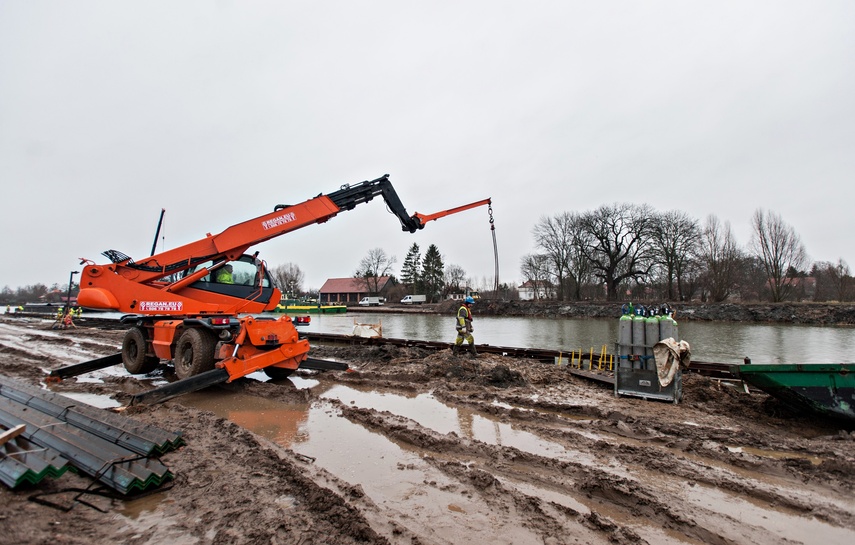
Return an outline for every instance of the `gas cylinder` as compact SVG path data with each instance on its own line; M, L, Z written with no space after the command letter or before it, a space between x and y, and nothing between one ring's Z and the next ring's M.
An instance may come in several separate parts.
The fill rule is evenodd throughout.
M619 367L630 368L630 363L628 357L632 351L632 337L633 309L631 302L628 307L624 305L621 316L619 320L618 341L619 349Z
M645 340L646 308L640 305L635 308L635 312L632 323L632 354L638 356L645 356ZM641 364L643 360L638 360L633 362L632 368L643 368Z
M643 367L649 369L655 369L653 346L660 340L660 317L654 307L648 310L648 316L645 321L645 356L648 356L644 361L648 364Z
M660 316L659 327L659 332L660 340L664 340L670 338L674 339L675 341L679 341L677 322L673 319L673 313Z

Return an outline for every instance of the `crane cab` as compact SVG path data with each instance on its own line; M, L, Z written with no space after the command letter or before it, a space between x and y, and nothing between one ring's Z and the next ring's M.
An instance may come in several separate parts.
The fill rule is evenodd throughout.
M235 298L252 300L256 302L265 303L270 302L276 292L272 280L264 263L250 255L243 255L237 260L231 261L224 265L212 270L205 276L189 285L188 289L199 290ZM214 266L213 261L207 261L187 270L182 273L182 277L188 276L203 268L210 268Z

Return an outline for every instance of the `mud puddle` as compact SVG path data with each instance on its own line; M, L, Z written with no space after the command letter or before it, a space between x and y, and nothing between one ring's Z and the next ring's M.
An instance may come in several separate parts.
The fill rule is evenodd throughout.
M395 442L341 416L334 405L323 399L306 404L288 404L243 394L201 392L184 396L180 403L199 409L210 411L305 457L342 480L360 487L368 497L385 510L392 510L441 541L453 543L462 527L479 528L486 540L502 543L530 543L537 540L537 535L512 523L505 524L497 521L489 504L477 496L462 492L459 484L423 460L427 453ZM371 395L348 388L335 387L324 394L335 400L338 394L345 398L360 397L361 401L372 397L384 399L382 405L401 403L400 396ZM430 405L426 399L415 400Z
M103 409L110 409L122 406L120 402L107 395L87 393L71 392L62 392L64 396L80 402L85 403L91 406Z
M166 493L157 493L138 499L124 501L117 512L121 519L123 525L131 532L130 539L137 540L144 536L152 543L169 543L173 545L191 545L199 542L194 536L189 535L168 518L164 516L164 507L172 503L168 498ZM213 533L211 529L208 537L213 539Z
M742 535L742 524L753 529L753 534L766 532L779 538L807 542L810 536L823 536L824 543L850 543L855 537L854 533L752 497L707 486L688 485L680 479L648 470L643 463L623 464L581 443L578 448L542 437L536 431L524 431L502 416L487 413L466 405L457 406L438 400L431 392L381 391L367 385L327 384L313 392L319 398L296 405L239 393L205 392L186 395L180 403L214 413L299 454L314 459L314 463L347 482L360 485L366 494L384 508L412 514L444 539L450 537L456 524L497 525L490 521L490 505L470 494L461 496L459 482L425 459L446 459L442 454L399 440L385 428L379 432L343 416L336 403L349 408L383 414L443 436L455 436L494 447L514 449L541 459L557 460L593 468L618 478L636 478L644 473L651 491L683 498L685 511L697 520L712 520L720 529L721 535L737 543ZM510 491L558 505L586 516L605 516L652 543L687 543L687 536L679 531L671 535L669 530L600 498L575 490L572 479L556 487L542 481L543 468L526 469L526 464L516 464L513 477L497 474L496 478ZM700 455L681 453L693 467L717 466L725 479L739 480L738 475L729 475L735 468ZM575 430L571 431L596 443L608 436L634 448L650 447L643 439ZM766 489L773 498L777 488L761 475L752 475L752 489ZM438 524L450 515L459 519L444 534ZM491 401L488 406L521 410L510 403ZM296 387L313 388L314 381L296 378ZM475 468L484 462L475 457L459 460ZM569 418L572 425L585 426L590 419ZM662 444L661 449L679 457L679 452ZM509 529L505 528L495 535L507 537ZM533 537L513 534L524 542Z
M781 460L792 459L799 459L808 461L813 465L820 465L824 459L820 457L802 453L782 451L777 451L746 446L738 447L728 446L729 451L738 453L743 452L756 456Z
M684 487L683 493L687 502L706 510L727 516L747 526L760 528L784 542L788 540L804 543L822 543L826 545L850 545L855 539L855 531L835 527L809 516L799 516L793 513L788 513L786 508L775 508L768 505L762 505L757 501L749 501L724 491L707 486ZM737 531L730 538L737 542L741 534Z
M490 503L470 492L455 478L438 469L426 459L450 462L460 457L452 454L447 456L371 430L342 416L333 402L392 415L413 421L419 426L440 434L452 434L492 446L517 449L539 458L564 460L577 464L607 467L615 462L596 459L587 452L574 451L467 407L453 407L436 399L429 393L413 394L381 392L368 388L334 385L321 392L318 400L301 404L288 404L251 395L216 392L195 393L181 397L182 404L213 413L312 460L316 464L344 481L359 485L369 497L385 509L396 510L403 518L414 517L435 537L452 542L464 526L468 532L476 528L485 538L498 543L521 543L538 542L537 536L513 523L505 524L496 518ZM537 469L530 469L531 482L509 477L498 477L498 482L521 498L534 498L585 516L603 516L610 508L583 492L561 485L552 487L538 484L543 478ZM608 517L623 522L652 543L686 543L685 539L671 538L666 530L617 509ZM524 464L515 464L514 473L523 476L529 471ZM479 468L482 462L474 458L462 463L471 468ZM591 543L601 538L591 533Z
M421 426L441 434L454 433L461 437L490 445L512 447L534 455L591 464L602 463L585 452L568 450L565 446L542 438L532 433L518 429L511 424L466 406L455 407L438 400L430 393L414 394L409 396L396 393L381 392L371 389L354 388L349 386L336 386L321 394L322 398L338 400L347 405L379 411L387 411L395 415L412 420ZM507 405L494 402L496 406Z

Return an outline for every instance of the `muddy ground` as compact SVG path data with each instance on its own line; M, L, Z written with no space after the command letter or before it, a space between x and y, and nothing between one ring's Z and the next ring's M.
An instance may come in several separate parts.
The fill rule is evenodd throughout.
M318 372L276 382L246 379L148 407L130 407L122 415L183 433L187 445L161 458L176 476L172 483L148 497L119 499L88 498L105 512L72 502L68 487L86 488L89 479L70 474L13 492L0 485L0 526L4 543L251 544L447 544L458 543L571 544L689 543L693 544L854 543L855 539L855 434L843 425L795 413L764 395L698 376L684 376L684 400L679 404L615 397L609 388L568 374L566 368L487 355L473 359L409 348L313 347L312 356L349 362L353 372ZM93 329L53 330L43 320L0 317L0 374L41 385L48 370L116 352L123 332ZM85 393L126 403L129 396L171 376L167 367L148 377L134 377L117 368L49 386L58 393ZM31 494L56 491L53 501L74 507L67 512L29 501ZM218 410L218 399L230 406Z

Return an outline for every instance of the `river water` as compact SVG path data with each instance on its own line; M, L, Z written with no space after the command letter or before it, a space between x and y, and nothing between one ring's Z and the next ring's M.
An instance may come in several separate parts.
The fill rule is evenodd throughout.
M740 364L747 355L755 363L855 363L855 326L812 326L785 324L754 324L723 322L682 322L678 320L679 336L690 344L693 360L719 363ZM496 346L538 348L564 351L593 350L598 354L605 344L610 354L614 352L618 333L618 319L583 319L500 317L479 317L475 308L474 335L477 344L488 344ZM454 316L427 314L366 313L357 311L334 315L312 315L310 325L298 327L300 331L341 334L351 334L355 323L381 323L383 337L445 342L451 342L455 339Z

